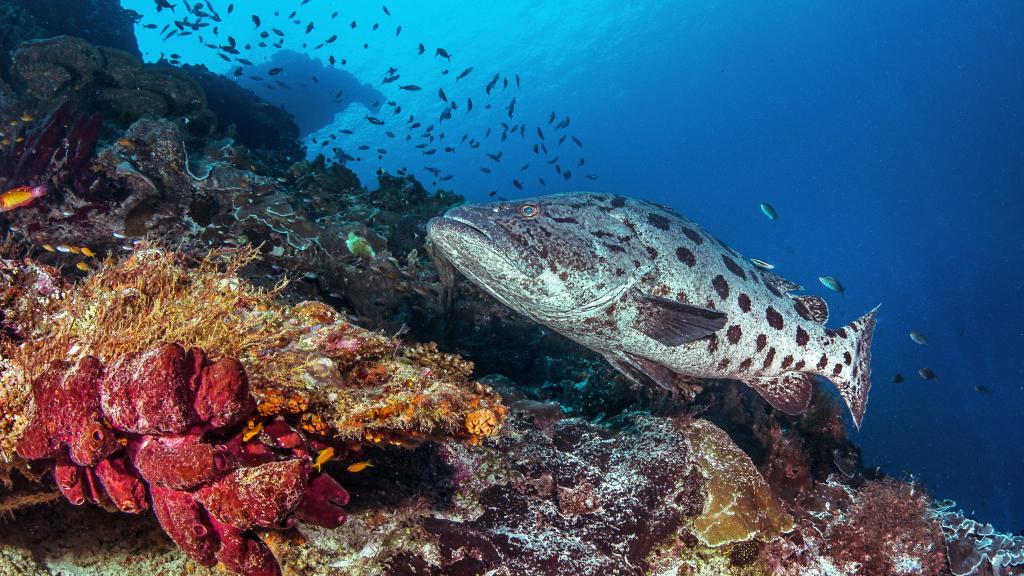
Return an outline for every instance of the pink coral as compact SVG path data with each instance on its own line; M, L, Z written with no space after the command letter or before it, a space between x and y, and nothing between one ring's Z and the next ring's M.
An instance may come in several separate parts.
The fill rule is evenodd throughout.
M332 528L344 523L348 493L329 476L313 471L313 459L327 444L311 439L280 417L268 423L257 437L243 436L241 423L256 411L242 364L232 358L211 362L200 349L186 350L176 344L163 344L145 353L121 357L105 369L97 359L88 356L68 371L51 370L33 382L34 413L16 449L27 460L54 459L56 483L66 498L74 504L112 502L119 510L139 514L151 506L162 527L186 554L202 565L211 566L218 562L237 573L273 576L281 572L269 548L253 533L254 528L285 529L298 519Z

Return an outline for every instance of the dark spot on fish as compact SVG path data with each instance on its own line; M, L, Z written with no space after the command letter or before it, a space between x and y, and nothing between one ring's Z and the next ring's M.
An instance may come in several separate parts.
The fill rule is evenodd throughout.
M792 355L786 355L783 359L781 366L782 370L787 368L792 364L794 359Z
M784 324L782 315L776 310L773 307L769 306L766 311L766 317L768 322L770 326L776 329L780 330L783 328Z
M724 359L720 360L716 368L719 371L723 371L727 368L730 363L730 359L728 358L722 358Z
M737 344L740 340L742 333L742 328L738 325L731 325L727 332L728 341L732 344Z
M592 235L598 238L604 238L613 237L614 235L605 231L599 230L592 232Z
M573 217L553 217L552 220L557 223L570 223L575 224L579 222Z
M828 358L824 353L817 364L816 368L819 370L823 369L827 366L828 362Z
M713 354L717 351L718 345L718 339L716 334L712 334L707 337L708 343L708 350L707 348L709 354Z
M727 300L729 293L729 287L727 282L723 276L719 274L713 279L712 283L715 290L719 296L723 300Z
M833 368L832 373L833 378L834 377L838 377L841 373L844 366L840 363L836 363Z
M698 245L703 244L703 239L700 234L696 231L688 227L682 226L682 231L691 241Z
M677 258L688 266L691 267L695 266L696 262L695 256L689 249L682 247L677 247L676 252Z
M652 259L656 259L657 258L659 254L657 250L651 247L646 247L648 254Z
M625 206L626 200L623 196L614 196L611 202L611 206L615 208L620 208Z
M747 277L743 269L731 258L727 255L723 254L722 257L723 261L728 269L734 274L739 277L745 280Z
M670 223L669 219L659 214L653 213L649 213L647 219L649 224L659 229L664 230L668 230Z
M796 341L799 346L804 347L808 344L809 340L809 335L806 330L798 326L796 332Z
M756 343L756 347L757 353L764 349L767 344L767 337L764 333L757 336Z
M845 329L846 328L839 328L835 330L835 334L836 334L840 337L845 339L848 335Z
M776 351L774 347L769 348L769 349L762 366L763 369L768 369L771 365L774 359Z
M621 253L625 253L625 249L620 246L613 244L607 243L603 243L605 247L606 247L613 252Z
M852 357L850 353L848 352L844 352L844 361L846 365L850 365L852 362Z
M738 297L738 303L741 310L746 313L751 310L751 300L749 296L745 293L741 293Z
M752 363L752 359L751 358L747 358L740 363L739 368L741 371L749 369Z
M803 360L799 360L794 366L794 370L801 370L803 369L805 365L805 361Z

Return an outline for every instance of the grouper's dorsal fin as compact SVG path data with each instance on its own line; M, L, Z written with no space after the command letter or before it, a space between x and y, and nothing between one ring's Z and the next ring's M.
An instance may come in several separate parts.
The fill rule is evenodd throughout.
M802 286L784 278L772 272L765 270L760 270L763 279L765 284L772 292L778 296L786 296L791 292L803 290Z
M711 335L725 326L727 317L724 312L682 303L671 299L649 295L637 294L635 298L638 305L638 313L633 325L639 331L666 346L673 347Z
M804 319L822 324L827 323L829 316L829 309L825 300L818 296L810 295L801 295L792 297L796 311Z

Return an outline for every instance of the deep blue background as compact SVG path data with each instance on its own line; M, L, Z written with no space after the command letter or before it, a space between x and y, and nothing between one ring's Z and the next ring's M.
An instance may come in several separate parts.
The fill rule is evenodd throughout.
M514 1L492 3L389 1L390 17L376 4L314 1L299 9L298 24L284 18L299 2L236 1L235 13L227 17L225 0L213 0L223 17L220 44L229 32L242 44L257 41L249 14L285 31L285 48L307 53L326 65L329 53L346 60L345 69L404 108L394 117L387 106L373 113L361 102L339 103L333 126L310 132L309 149L316 152L323 137L344 127L356 131L335 141L363 161L349 164L369 183L376 169L407 167L430 184L434 179L422 169L432 165L453 178L439 184L480 201L491 191L509 198L522 195L509 182L519 177L529 194L588 188L668 202L746 254L776 263L779 272L824 295L815 277L831 273L848 285L845 297L827 293L835 324L849 321L882 302L874 348L874 385L864 427L858 437L868 463L903 478L918 477L940 497L950 497L1003 531L1024 529L1024 312L1024 112L1024 3L1017 1L710 2ZM186 61L229 73L232 68L191 37L161 42L156 31L138 29L148 60L176 51ZM426 126L441 114L438 86L460 102L453 119L436 129L456 151L428 157L412 146L424 140L406 127L410 112ZM300 114L315 71L286 69L279 77L291 87L269 92ZM568 182L531 154L537 124L543 126L552 156L575 173ZM547 120L551 111L573 118L568 130L586 144L555 146ZM527 138L498 142L499 121L528 124ZM496 71L523 83L484 97L483 86ZM154 15L151 0L124 0L161 27L172 15ZM760 201L772 202L781 217L770 223L757 209ZM253 49L242 55L258 63L270 60L273 50ZM926 383L915 372L924 365L935 369L941 380ZM361 144L388 150L381 160L356 148ZM389 65L398 67L401 80L382 86ZM907 338L913 328L930 339L922 348ZM484 142L476 151L459 142L463 133ZM453 54L450 64L432 54L439 45ZM387 119L382 128L362 120L369 113ZM510 122L503 109L516 96L516 116ZM337 33L338 42L315 51L314 45ZM453 76L471 65L474 73L457 83ZM415 93L396 89L410 82L425 88ZM500 165L483 155L504 150ZM890 383L896 371L907 377L903 384ZM474 98L474 112L465 112L465 98ZM317 26L309 36L302 33L311 19ZM419 41L428 47L425 56L415 54Z

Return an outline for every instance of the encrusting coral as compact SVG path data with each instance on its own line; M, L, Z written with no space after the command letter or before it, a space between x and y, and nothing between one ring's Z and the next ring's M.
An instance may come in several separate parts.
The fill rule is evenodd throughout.
M348 493L320 467L331 458L346 458L366 442L413 445L432 438L474 442L498 432L506 414L499 397L487 387L467 380L473 365L429 346L406 347L395 339L361 329L321 302L286 304L277 297L283 285L271 291L260 291L238 277L239 270L254 259L256 250L220 250L194 262L182 254L143 245L120 262L112 261L77 285L67 285L55 270L28 261L0 260L5 285L0 344L0 456L8 468L29 462L36 471L52 461L57 488L74 504L90 502L136 514L152 508L165 531L194 561L211 567L216 562L243 574L280 574L276 559L254 529L290 529L297 519L332 529L344 522Z

